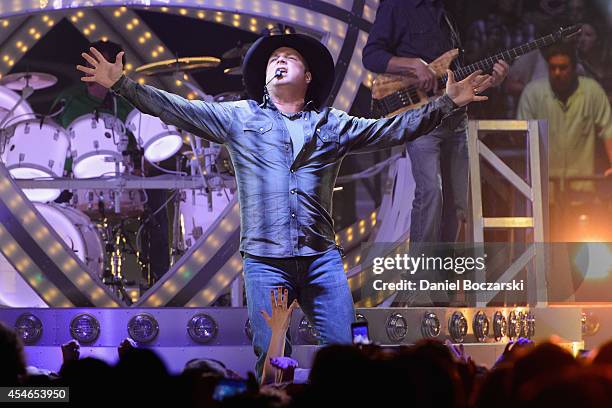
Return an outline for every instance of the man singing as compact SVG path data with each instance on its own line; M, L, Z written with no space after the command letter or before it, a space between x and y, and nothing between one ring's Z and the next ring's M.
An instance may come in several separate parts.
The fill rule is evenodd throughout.
M241 211L241 235L240 250L244 258L243 266L249 316L253 331L253 346L258 359L256 371L261 376L271 332L260 311L271 313L270 292L278 286L288 288L289 304L295 298L320 335L322 343L351 343L350 324L355 318L352 298L336 244L332 218L332 192L342 158L350 152L385 148L404 143L430 131L446 116L459 107L487 98L476 95L491 85L491 76L476 73L457 83L450 75L445 95L419 109L388 119L377 120L357 118L325 105L334 81L334 62L327 48L315 39L301 34L289 34L259 38L245 56L243 67L244 79L251 100L217 103L189 100L152 87L136 83L122 74L121 52L111 64L95 48L82 55L93 67L77 66L85 75L82 81L99 83L124 97L141 111L213 142L226 145L234 165Z

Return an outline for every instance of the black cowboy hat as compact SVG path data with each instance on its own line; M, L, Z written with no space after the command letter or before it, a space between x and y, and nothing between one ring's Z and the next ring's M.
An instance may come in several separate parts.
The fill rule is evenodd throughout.
M246 53L242 66L243 78L249 96L258 102L263 100L267 64L270 56L276 49L283 47L293 48L303 56L312 75L312 80L309 85L306 96L306 102L312 100L317 107L321 107L325 102L331 91L334 80L334 63L331 54L323 44L314 38L303 34L285 34L262 37L256 40Z

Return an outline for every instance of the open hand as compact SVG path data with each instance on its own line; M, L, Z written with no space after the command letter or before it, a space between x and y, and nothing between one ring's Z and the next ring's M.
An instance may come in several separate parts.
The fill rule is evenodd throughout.
M81 53L82 57L91 65L89 66L76 65L76 68L88 75L81 77L81 80L85 82L95 82L109 89L121 76L123 72L122 58L124 53L123 50L116 55L114 63L108 62L99 51L93 47L90 48L91 55L87 53Z
M460 106L464 106L474 101L483 101L489 98L478 94L484 91L493 85L493 77L490 75L483 75L481 70L476 71L464 79L458 82L455 81L453 72L447 69L448 79L446 85L446 92L456 105Z
M271 300L272 312L271 316L265 311L260 311L266 322L271 329L273 333L285 333L289 325L292 311L298 306L297 299L294 300L289 307L287 307L288 297L288 290L281 287L276 288L276 295L274 290L271 291Z

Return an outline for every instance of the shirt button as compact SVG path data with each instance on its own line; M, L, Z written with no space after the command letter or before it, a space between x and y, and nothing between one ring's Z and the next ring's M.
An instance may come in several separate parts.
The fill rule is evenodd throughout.
M291 213L291 217L294 218L296 217L295 213Z
M296 190L297 189L294 189L290 190L291 195L292 194L295 194Z
M259 131L262 132L264 132L262 131L264 130L262 126L260 129L259 127Z
M294 169L290 169L290 172L293 173L296 171Z

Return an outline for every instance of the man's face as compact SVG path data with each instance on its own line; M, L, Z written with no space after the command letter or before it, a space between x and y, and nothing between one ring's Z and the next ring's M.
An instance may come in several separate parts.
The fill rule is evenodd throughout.
M281 78L277 78L270 82L270 87L280 86L289 84L296 85L302 85L305 90L312 78L310 73L307 69L304 58L294 49L287 47L281 47L274 51L269 58L266 73L266 84L272 79L279 68L283 74Z
M576 75L575 68L572 64L570 57L562 54L550 56L548 60L549 72L549 78L551 86L555 91L560 92L568 90L574 82Z

